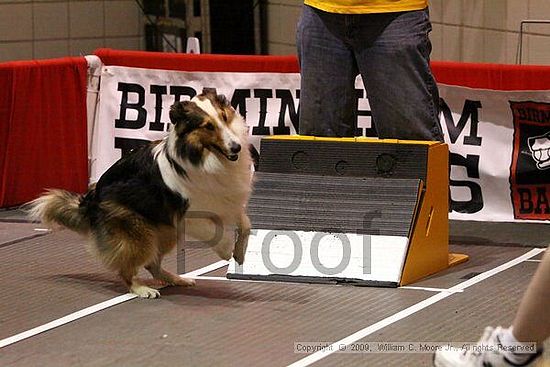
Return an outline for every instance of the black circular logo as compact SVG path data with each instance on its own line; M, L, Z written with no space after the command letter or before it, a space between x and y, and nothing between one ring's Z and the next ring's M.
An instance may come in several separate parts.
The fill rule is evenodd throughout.
M378 156L376 160L377 172L379 174L386 177L387 176L391 176L393 173L394 168L396 163L396 161L395 157L389 154L385 153L383 153Z

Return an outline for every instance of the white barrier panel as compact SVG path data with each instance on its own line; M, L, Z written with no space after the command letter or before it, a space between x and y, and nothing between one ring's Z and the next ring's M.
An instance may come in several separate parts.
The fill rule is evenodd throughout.
M246 260L243 265L238 265L232 258L228 270L228 277L236 278L293 280L305 278L309 280L313 278L336 279L349 282L374 284L379 283L397 286L400 281L408 246L408 238L396 236L364 235L348 233L328 233L296 231L257 230L251 235L246 253Z

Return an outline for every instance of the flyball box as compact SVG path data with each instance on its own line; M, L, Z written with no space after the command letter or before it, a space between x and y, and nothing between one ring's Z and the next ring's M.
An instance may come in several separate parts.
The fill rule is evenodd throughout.
M243 266L230 260L227 278L239 279L314 282L342 282L360 285L397 286L409 284L468 259L465 255L449 254L448 239L449 166L447 145L439 142L359 138L326 138L299 136L276 136L262 139L259 165L255 175L254 189L248 205L248 213L253 226Z

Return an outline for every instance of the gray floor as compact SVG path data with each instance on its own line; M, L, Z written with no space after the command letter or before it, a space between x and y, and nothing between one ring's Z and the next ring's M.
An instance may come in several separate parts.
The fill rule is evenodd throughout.
M307 360L313 355L294 352L295 344L306 342L331 343L353 339L357 345L377 343L476 342L485 325L509 325L525 287L536 268L539 254L477 282L480 276L535 249L544 249L550 242L550 225L531 224L451 222L451 251L470 255L470 261L444 271L405 288L397 289L327 285L231 281L222 279L224 268L202 274L194 288L165 288L161 290L162 298L155 300L131 299L0 348L0 366L290 366L392 366L430 366L432 355L428 353L332 353L314 362ZM27 223L18 211L0 211L0 250L2 297L0 304L0 344L12 337L96 305L118 299L126 291L115 275L107 271L87 253L84 239L68 231L44 232L38 224ZM200 269L219 260L206 249L191 249L186 251L186 271ZM447 292L451 287L466 285L470 278L473 284L459 292ZM176 254L167 259L167 268L176 271ZM424 306L440 294L445 297ZM402 317L404 311L411 311L409 316Z

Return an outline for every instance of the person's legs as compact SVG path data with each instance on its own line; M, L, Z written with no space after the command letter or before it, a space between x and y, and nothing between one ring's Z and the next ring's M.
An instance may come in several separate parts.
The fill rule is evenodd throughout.
M423 140L444 140L439 122L439 96L436 84L431 72L429 61L431 46L428 34L432 30L427 9L423 10L397 13L357 15L353 43L358 66L365 84L375 126L380 138L389 138Z
M523 342L537 342L540 346L550 335L550 247L546 252L533 277L522 299L514 320L512 324L513 330L513 334L518 341Z
M470 367L490 365L495 366L530 366L542 353L542 345L545 340L550 337L550 315L548 311L550 307L550 251L548 248L523 296L511 327L507 329L487 327L479 344L486 345L501 345L502 347L477 353L460 349L450 349L437 351L434 356L434 366L439 367ZM526 352L526 348L522 349L518 346L527 346L533 342L537 343L537 351L530 350Z
M304 5L297 29L297 44L301 76L299 133L303 135L330 136L353 136L355 132L356 118L356 102L354 82L358 72L352 52L346 44L346 15L326 13Z

